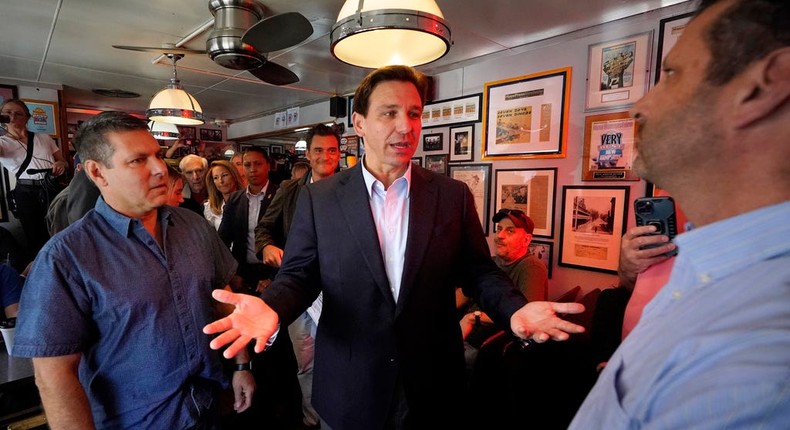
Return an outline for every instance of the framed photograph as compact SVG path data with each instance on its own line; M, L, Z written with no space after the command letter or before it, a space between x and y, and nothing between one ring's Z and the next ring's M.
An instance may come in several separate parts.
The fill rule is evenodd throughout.
M17 86L5 85L0 84L0 105L6 100L17 98Z
M562 209L562 225L560 231L560 248L559 265L564 266L616 274L618 266L621 237L625 231L629 190L628 186L574 186L563 186Z
M636 155L635 146L635 139L638 125L635 119L631 118L627 111L614 113L587 116L585 120L585 136L583 152L582 173L582 180L586 181L603 180L609 181L616 180L636 181L640 179L633 171L633 162Z
M693 16L694 12L687 13L668 18L662 19L659 25L659 30L658 43L655 78L654 84L658 84L661 74L661 66L663 59L676 43L686 26Z
M423 110L422 121L423 128L442 126L467 122L479 122L481 118L481 106L482 94L478 93L470 96L464 96L427 103Z
M433 151L439 151L443 150L443 134L438 133L434 134L424 134L423 137L423 148L422 148L424 152Z
M412 163L416 164L417 165L422 167L422 157L412 157L411 159Z
M210 129L200 128L200 140L205 141L211 141L222 142L222 129Z
M489 210L490 195L491 163L477 164L449 165L449 176L454 179L464 182L470 188L485 236L489 234L489 221L490 217Z
M559 69L484 84L484 111L482 141L483 159L564 158L566 149L571 75L571 67Z
M449 161L454 162L473 161L474 157L474 124L470 124L465 126L453 127L450 128L450 154Z
M448 154L438 154L434 155L425 155L425 168L432 171L440 174L447 175L448 173Z
M548 278L551 279L552 273L553 251L553 243L549 242L536 240L532 240L528 248L528 253L535 256L544 263L547 268L548 274Z
M177 126L179 133L180 139L185 141L188 140L193 142L197 139L196 129L195 127L183 126Z
M495 206L494 213L503 208L523 210L531 218L535 225L533 236L553 238L554 226L553 227L557 168L542 168L538 169L498 169L495 173L495 194L494 198Z
M277 145L273 144L269 146L270 153L273 154L282 154L283 152L283 146L281 145Z
M33 100L23 100L31 113L31 117L27 124L27 129L34 133L43 133L48 134L54 138L60 138L59 113L58 106L56 102Z
M645 94L650 74L650 53L652 45L652 31L589 46L586 104L586 110L602 109L623 106L633 104Z
M348 99L347 108L348 106L347 115L347 126L351 128L353 125L352 117L353 111L353 104L354 96L349 96Z

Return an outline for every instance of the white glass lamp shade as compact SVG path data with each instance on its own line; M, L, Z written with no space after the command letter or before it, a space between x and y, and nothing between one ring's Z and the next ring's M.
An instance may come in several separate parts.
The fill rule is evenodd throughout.
M417 66L437 60L447 53L451 45L451 37L450 30L434 0L365 0L358 15L359 0L346 0L331 33L331 53L342 62L362 67L373 68L389 65L400 65Z
M204 117L201 106L195 98L184 90L178 85L171 84L166 88L158 92L150 102L146 115L151 121L182 125L195 125L204 123Z
M176 125L171 123L158 122L154 121L148 121L148 127L154 137L159 140L177 140L180 135L179 131Z
M300 140L296 142L294 149L297 151L306 151L307 147L307 143L304 139L300 139Z

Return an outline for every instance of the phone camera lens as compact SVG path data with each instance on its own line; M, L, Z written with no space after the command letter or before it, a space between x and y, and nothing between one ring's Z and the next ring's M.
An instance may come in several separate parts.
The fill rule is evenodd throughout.
M646 224L649 225L651 225L655 227L656 229L656 233L663 233L663 226L661 222L659 221L650 221Z

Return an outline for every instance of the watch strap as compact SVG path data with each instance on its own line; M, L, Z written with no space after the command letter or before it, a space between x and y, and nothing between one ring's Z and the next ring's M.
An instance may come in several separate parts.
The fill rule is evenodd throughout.
M252 369L252 362L248 362L246 363L238 363L234 364L234 371L251 371Z

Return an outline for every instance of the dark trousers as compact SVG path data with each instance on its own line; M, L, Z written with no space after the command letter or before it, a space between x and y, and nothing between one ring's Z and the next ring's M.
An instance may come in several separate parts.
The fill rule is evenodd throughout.
M14 195L17 206L17 217L20 221L24 232L26 240L25 247L28 253L28 260L34 259L37 254L49 238L45 217L50 203L55 196L57 191L44 185L36 185L18 184L14 191Z

